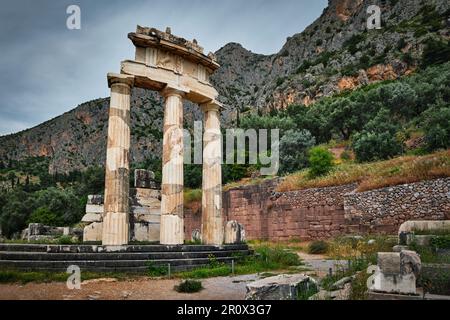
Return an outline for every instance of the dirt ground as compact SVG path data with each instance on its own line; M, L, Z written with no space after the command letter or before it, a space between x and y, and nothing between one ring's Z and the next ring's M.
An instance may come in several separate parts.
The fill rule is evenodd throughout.
M204 289L198 293L188 294L177 293L173 288L182 281L178 279L152 279L145 277L121 281L114 279L100 279L84 281L80 290L69 290L65 283L31 283L23 285L19 284L0 284L0 300L243 300L245 296L247 283L257 280L260 276L254 274L234 277L220 277L201 280ZM338 261L327 260L325 255L311 255L301 251L296 251L310 272L301 272L321 277L325 276L330 268L334 269Z
M174 290L174 286L180 283L181 280L171 279L156 279L142 278L126 281L118 281L114 279L105 279L89 280L82 283L80 290L69 290L65 283L31 283L23 285L17 284L0 284L0 300L128 300L237 300L243 300L246 292L246 283L257 279L257 275L245 275L247 276L213 278L202 280L202 284L205 289L197 293L191 294L185 294L179 293Z

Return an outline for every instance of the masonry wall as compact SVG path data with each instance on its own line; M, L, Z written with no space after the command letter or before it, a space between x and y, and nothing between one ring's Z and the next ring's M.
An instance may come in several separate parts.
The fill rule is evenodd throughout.
M344 205L348 227L351 232L367 233L371 232L382 233L396 233L400 225L409 220L446 220L450 219L450 178L447 178L386 188L360 193L351 193L344 196Z
M355 193L356 184L333 187L312 189L280 193L274 192L279 180L267 181L259 185L244 186L226 191L223 195L223 212L225 221L236 220L245 226L247 240L258 239L265 239L274 241L294 239L310 240L315 239L324 239L350 233L396 233L402 223L409 220L439 220L450 219L450 178L386 188L362 193ZM187 209L185 213L185 234L188 241L194 229L201 229L201 213Z

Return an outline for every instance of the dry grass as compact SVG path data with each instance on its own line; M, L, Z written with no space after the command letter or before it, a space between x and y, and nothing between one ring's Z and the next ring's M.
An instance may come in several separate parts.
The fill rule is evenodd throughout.
M343 164L339 166L332 172L326 176L308 180L307 171L302 171L289 176L279 185L277 191L284 192L312 188L316 188L345 185L353 183L357 183L358 187L357 191L361 192L371 190L398 185L445 177L450 177L450 150L447 150L424 156L406 156L397 158L390 160L364 164Z
M231 182L223 186L223 191L228 191L228 190L243 186L247 186L260 184L264 182L265 181L270 180L274 178L273 176L264 176L266 177L248 178L244 178L239 181L233 182Z
M195 213L199 212L201 209L202 194L202 190L200 189L188 189L184 190L184 207L191 210Z

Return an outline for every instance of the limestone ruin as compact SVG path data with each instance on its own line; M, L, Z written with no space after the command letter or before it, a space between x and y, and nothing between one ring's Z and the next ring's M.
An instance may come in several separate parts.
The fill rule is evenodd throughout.
M220 114L221 105L217 100L218 93L208 80L210 76L219 66L213 54L206 55L196 41L189 41L172 35L169 28L164 32L151 28L146 28L138 26L136 32L127 35L136 47L135 60L128 60L121 62L121 74L108 73L108 83L111 91L106 166L104 211L101 240L104 245L118 246L128 244L130 237L129 177L130 153L130 97L132 88L136 87L158 91L165 97L163 152L163 166L161 196L160 243L167 245L184 244L183 203L183 98L199 105L204 113L204 133L202 217L202 243L218 245L223 244L224 238L222 211L222 180L221 173L222 153L221 149Z

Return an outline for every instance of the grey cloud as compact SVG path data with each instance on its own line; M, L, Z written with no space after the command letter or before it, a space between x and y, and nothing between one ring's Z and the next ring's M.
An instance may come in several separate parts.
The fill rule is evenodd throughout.
M120 61L134 57L133 46L126 36L128 32L135 30L137 24L163 29L171 25L173 33L189 39L196 38L206 51L215 51L229 42L238 42L253 52L269 54L279 51L288 36L300 32L320 15L328 1L286 0L279 1L261 0L240 1L236 0L219 1L213 0L156 0L152 1L86 0L79 1L61 0L3 0L0 15L0 46L1 50L0 77L0 135L20 131L59 115L86 101L109 95L105 77L108 72L118 72ZM81 6L82 30L71 30L66 29L66 8L72 3Z

